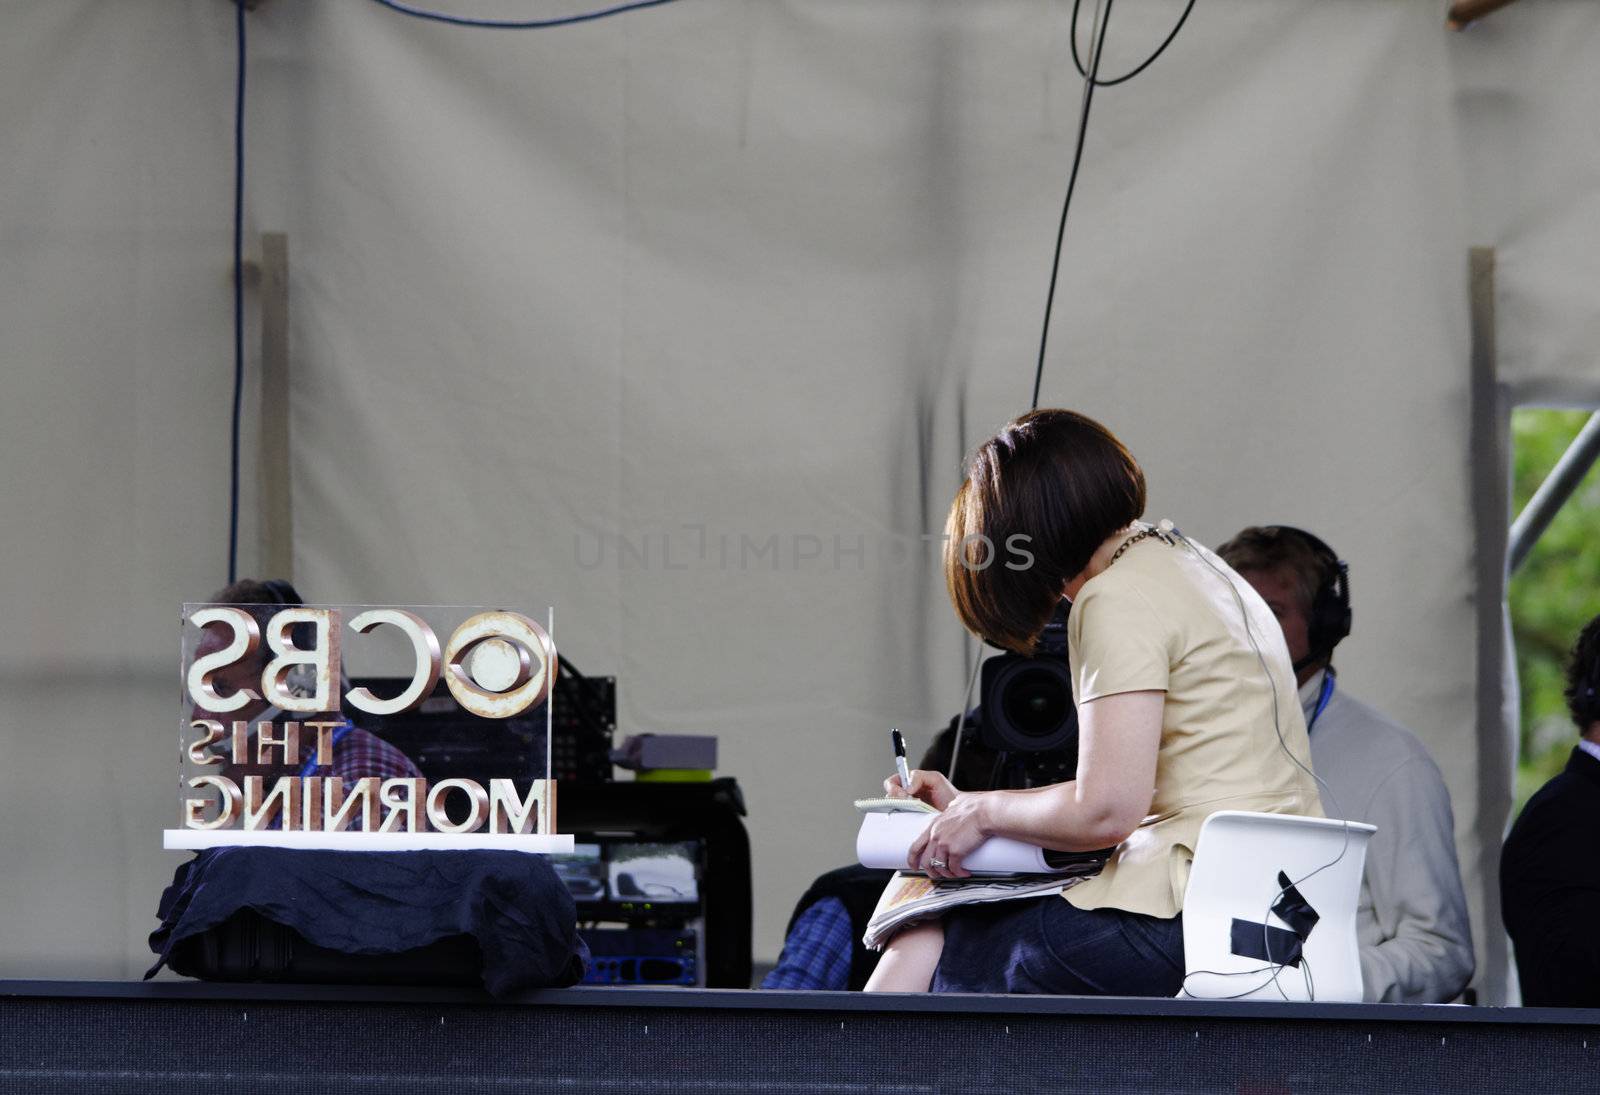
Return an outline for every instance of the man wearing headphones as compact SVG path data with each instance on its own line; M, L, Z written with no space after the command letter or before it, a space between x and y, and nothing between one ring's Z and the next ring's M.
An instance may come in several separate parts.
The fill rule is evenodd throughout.
M299 762L292 765L229 765L223 773L236 781L253 774L269 778L286 775L340 777L348 785L363 777L414 778L422 776L413 762L394 746L346 721L331 734L332 764L316 764L317 736L308 733L301 736ZM211 604L242 606L263 625L279 608L302 605L301 598L289 583L279 580L258 581L244 578L216 592L210 599ZM243 688L260 689L259 679L269 654L263 645L258 658L252 663L239 663L217 673L218 690L230 694ZM227 717L254 723L277 721L283 715L258 697ZM226 642L220 632L208 631L202 635L196 656L222 649ZM214 717L197 709L196 717Z
M1447 1002L1461 994L1475 970L1469 922L1456 854L1450 801L1441 774L1423 744L1414 735L1340 688L1330 660L1335 647L1351 630L1348 569L1329 546L1310 533L1288 526L1248 527L1218 549L1218 554L1260 593L1280 622L1294 664L1308 728L1314 769L1333 793L1324 803L1327 814L1378 826L1368 850L1358 923L1365 1000L1387 1002Z

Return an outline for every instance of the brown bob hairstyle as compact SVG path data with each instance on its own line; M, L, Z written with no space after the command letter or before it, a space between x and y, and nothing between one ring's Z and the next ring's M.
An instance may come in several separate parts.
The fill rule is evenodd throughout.
M1000 648L1030 654L1061 597L1064 584L1084 570L1095 550L1109 537L1144 514L1147 488L1142 470L1122 443L1099 422L1065 409L1039 409L1014 420L973 452L947 519L944 564L947 587L958 617L968 629Z

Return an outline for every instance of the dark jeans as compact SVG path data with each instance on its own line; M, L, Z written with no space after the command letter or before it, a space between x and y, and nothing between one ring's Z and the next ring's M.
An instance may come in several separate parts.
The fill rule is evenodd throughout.
M1112 909L1081 911L1060 896L965 906L951 910L944 918L945 942L931 991L940 992L1035 993L1071 995L1175 996L1184 982L1184 964L1181 915L1165 920Z

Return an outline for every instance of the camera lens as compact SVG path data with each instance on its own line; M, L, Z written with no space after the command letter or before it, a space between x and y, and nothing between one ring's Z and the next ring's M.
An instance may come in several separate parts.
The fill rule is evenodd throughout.
M1071 669L1066 659L1052 656L1030 657L1008 654L987 659L982 666L982 713L979 725L979 740L999 753L1031 755L1057 753L1068 759L1069 772L1075 770L1078 723L1072 693Z
M1046 738L1058 733L1071 708L1070 696L1060 675L1035 666L1022 670L1005 683L1002 702L1007 720L1021 734L1030 738Z

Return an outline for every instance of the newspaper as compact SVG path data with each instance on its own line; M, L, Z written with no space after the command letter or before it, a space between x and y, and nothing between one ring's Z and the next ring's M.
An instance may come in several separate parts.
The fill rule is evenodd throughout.
M887 885L868 923L862 942L870 949L878 950L902 927L915 922L936 917L949 908L972 903L988 903L1058 894L1065 889L1098 872L1104 864L1104 855L1087 855L1061 873L1000 878L933 879L920 874L899 871Z

